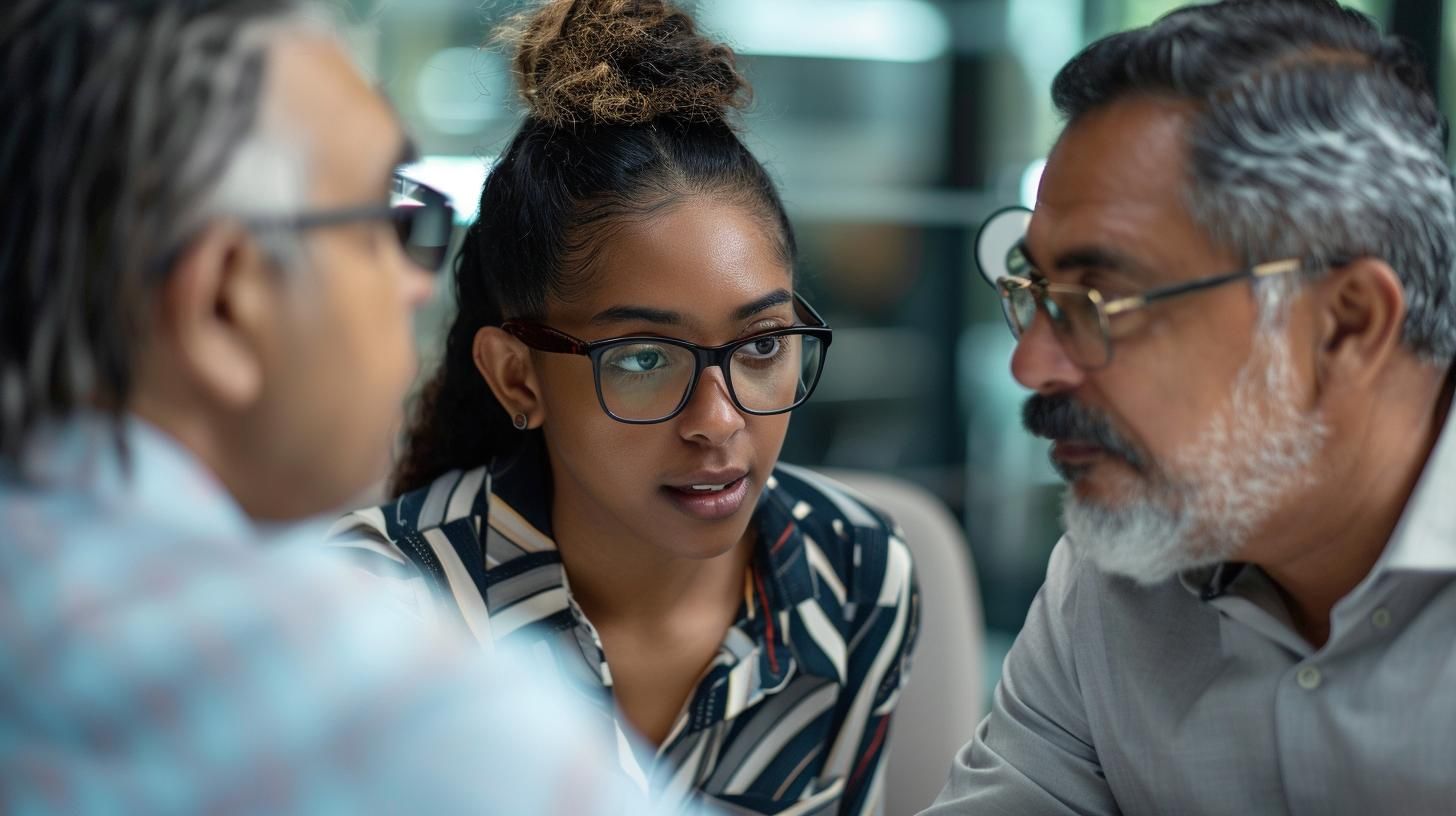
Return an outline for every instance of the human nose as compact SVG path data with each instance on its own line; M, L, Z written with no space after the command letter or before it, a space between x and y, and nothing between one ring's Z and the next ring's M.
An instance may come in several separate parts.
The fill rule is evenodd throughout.
M715 446L723 445L739 431L746 427L745 418L731 398L722 369L715 366L706 369L700 374L694 392L679 418L679 427L684 438Z
M1085 372L1073 362L1053 328L1051 319L1044 309L1038 308L1031 322L1018 339L1011 361L1012 375L1022 386L1041 394L1052 394L1071 390L1079 386L1085 378Z

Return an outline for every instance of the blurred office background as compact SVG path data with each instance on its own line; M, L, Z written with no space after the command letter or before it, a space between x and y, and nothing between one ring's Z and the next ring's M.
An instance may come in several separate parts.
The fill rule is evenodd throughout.
M1092 38L1150 21L1179 3L1154 0L686 0L704 26L736 46L757 98L745 123L751 146L777 176L801 236L803 288L837 331L827 371L815 398L795 416L783 457L799 464L884 471L911 480L939 496L963 524L979 574L988 634L988 680L992 680L1042 578L1048 553L1059 536L1058 483L1046 459L1046 447L1020 430L1022 393L1007 368L1012 343L992 291L982 283L971 258L979 220L1001 205L1032 202L1039 168L1060 127L1047 94L1055 71ZM482 179L519 120L506 55L478 46L494 27L523 5L519 0L352 0L359 56L392 98L428 157L416 173L454 195L466 213L473 212ZM1456 39L1439 0L1362 0L1353 5L1416 41L1429 56ZM435 355L450 306L446 292L419 327L425 357Z

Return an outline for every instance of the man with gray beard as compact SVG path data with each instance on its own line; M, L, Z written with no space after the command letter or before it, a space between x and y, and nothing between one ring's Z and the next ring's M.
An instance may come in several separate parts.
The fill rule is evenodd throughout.
M982 271L999 292L1017 344L1011 371L1033 393L1023 414L1028 430L1052 441L1051 457L1065 481L1066 537L1053 552L1047 579L1007 660L992 711L953 763L949 784L928 814L1435 814L1456 809L1456 430L1448 417L1456 369L1456 195L1445 158L1447 126L1413 56L1360 15L1317 0L1237 0L1175 11L1149 26L1098 40L1060 71L1052 96L1069 123L1049 158L1034 211L1006 210L987 222L977 243Z

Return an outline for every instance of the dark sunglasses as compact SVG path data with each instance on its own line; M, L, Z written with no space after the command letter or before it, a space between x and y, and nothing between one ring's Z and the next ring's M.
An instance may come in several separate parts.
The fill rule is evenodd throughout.
M403 250L413 263L425 271L436 272L442 268L447 257L454 226L455 212L447 196L435 189L396 173L393 180L390 203L386 205L373 205L303 213L287 216L255 218L247 222L251 229L308 230L365 221L382 220L392 223Z

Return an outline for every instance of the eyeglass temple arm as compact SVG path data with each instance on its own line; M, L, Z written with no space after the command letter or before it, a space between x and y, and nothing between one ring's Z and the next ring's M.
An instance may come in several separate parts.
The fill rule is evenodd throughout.
M308 229L371 219L392 217L396 209L395 205L365 205L335 211L289 215L272 215L247 218L243 221L250 229ZM431 187L396 172L393 186L408 188L408 195L433 198L453 216L453 207L448 197Z
M589 344L567 334L543 325L521 321L506 321L500 326L503 330L519 339L528 346L537 350L552 353L562 353L586 356L589 352Z
M793 296L794 302L799 309L813 322L808 325L815 328L822 327L827 327L827 323L822 317L801 295L796 292Z
M306 229L343 224L378 218L388 218L392 216L393 208L386 206L370 205L323 213L311 213L283 216L268 216L245 219L247 226L254 229Z
M1233 281L1245 278L1262 279L1299 270L1303 264L1299 259L1287 259L1258 265L1251 268L1209 278L1154 289L1141 294L1117 299L1104 304L1104 312L1109 316L1143 307L1152 302L1220 286Z

